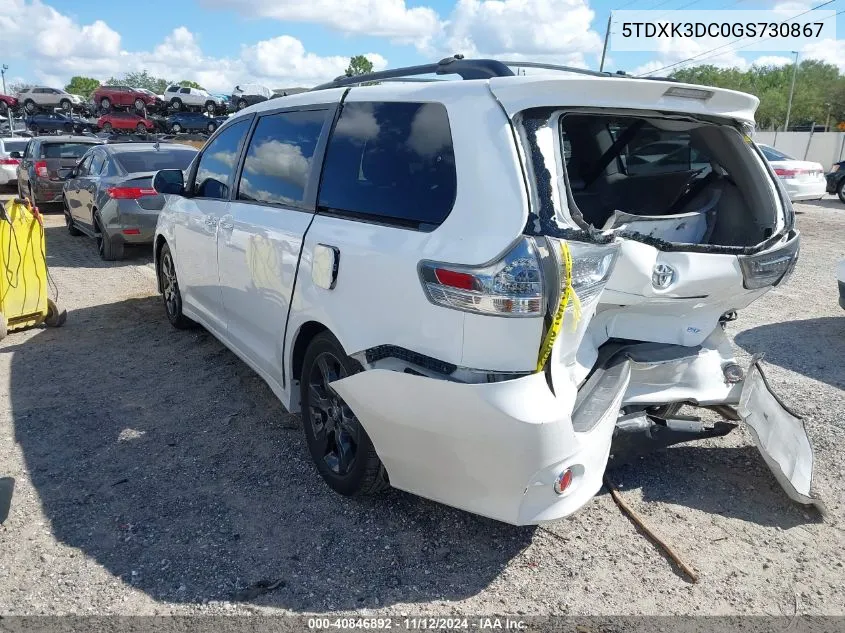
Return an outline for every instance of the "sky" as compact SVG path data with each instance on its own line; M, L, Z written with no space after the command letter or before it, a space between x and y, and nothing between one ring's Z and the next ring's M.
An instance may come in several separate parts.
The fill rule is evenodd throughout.
M342 74L351 55L366 54L377 69L435 61L451 54L567 64L598 69L609 12L621 9L777 9L788 18L824 1L808 4L802 0L593 0L148 0L142 2L105 2L99 0L0 0L0 63L7 65L6 84L22 81L63 87L74 74L104 79L140 70L175 81L192 79L213 92L229 93L238 83L262 83L272 88L311 86ZM646 73L697 56L677 68L701 62L747 69L752 63L784 65L792 60L790 51L751 52L734 45L708 55L711 44L682 43L657 52L609 52L604 70ZM800 51L802 59L813 58L833 63L845 71L845 39L812 43ZM845 0L835 0L824 9L845 10ZM845 17L837 16L837 31L845 35Z

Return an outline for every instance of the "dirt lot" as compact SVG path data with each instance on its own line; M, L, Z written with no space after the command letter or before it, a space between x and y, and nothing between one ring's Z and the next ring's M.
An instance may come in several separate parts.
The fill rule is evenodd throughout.
M0 472L17 480L10 518L0 529L0 614L111 614L281 612L487 613L642 614L845 614L845 540L842 523L845 483L845 315L837 304L833 264L845 255L845 208L836 200L797 206L804 238L801 259L790 283L747 309L729 328L741 356L766 350L770 378L787 402L805 414L817 452L817 486L831 511L827 520L792 504L780 490L743 430L710 442L672 448L610 472L623 494L702 576L698 584L689 584L632 525L604 491L575 516L540 529L510 527L395 491L371 501L351 501L332 494L316 475L306 454L297 418L286 414L261 380L204 331L182 332L170 328L156 295L148 250L132 253L126 262L102 264L89 239L69 237L59 215L48 218L48 257L62 303L70 312L65 328L13 333L0 344ZM257 581L282 581L274 591L238 602L239 593Z

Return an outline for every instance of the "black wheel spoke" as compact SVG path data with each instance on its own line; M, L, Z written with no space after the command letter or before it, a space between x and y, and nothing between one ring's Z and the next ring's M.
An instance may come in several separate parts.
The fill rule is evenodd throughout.
M337 453L337 464L339 474L346 474L351 467L354 459L354 449L348 438L344 436L342 432L338 430L335 435L335 441Z
M320 386L313 384L309 384L311 404L327 414L331 405L328 397L325 396Z
M347 435L356 446L358 442L358 433L359 423L349 407L342 403L340 406L340 417L339 426Z

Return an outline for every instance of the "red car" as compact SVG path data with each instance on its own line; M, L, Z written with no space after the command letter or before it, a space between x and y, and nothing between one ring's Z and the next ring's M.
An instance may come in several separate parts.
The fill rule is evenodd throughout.
M18 100L16 97L2 94L0 94L0 115L5 115L10 109L15 110L18 105Z
M98 120L97 125L103 131L108 133L116 130L129 131L129 130L141 133L151 132L155 130L155 123L151 120L135 114L125 113L110 113L101 116Z
M156 107L157 97L153 94L147 91L143 91L133 88L122 86L114 86L108 85L98 87L93 94L93 100L95 105L106 111L110 110L113 106L122 107L133 107L137 110L141 110L145 107L149 109Z

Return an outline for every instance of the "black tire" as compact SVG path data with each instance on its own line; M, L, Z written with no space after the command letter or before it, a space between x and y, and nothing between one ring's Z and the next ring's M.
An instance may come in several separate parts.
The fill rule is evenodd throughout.
M75 225L68 207L67 200L63 197L64 216L67 230L70 235L75 237L83 235L82 233Z
M43 323L49 327L61 327L66 322L67 316L67 311L65 308L60 310L53 300L48 298L48 312Z
M237 103L237 110L241 110L247 107L248 105L247 101L244 99L239 99Z
M63 131L68 134L73 134L74 132L74 128L73 124L67 124L63 127Z
M839 183L837 187L836 193L841 202L845 203L845 178L842 178Z
M345 496L364 496L378 493L389 486L385 469L363 427L342 399L328 384L332 381L361 371L361 365L347 356L336 338L327 331L317 335L311 342L305 355L300 383L300 391L303 427L307 446L319 473L332 489Z
M182 128L180 124L176 123L173 123L171 127L171 132L175 133L173 134L178 134L182 132Z
M36 108L36 104L31 99L27 99L24 103L24 109L27 113L32 114L35 112Z
M122 258L124 249L122 242L117 242L109 239L102 227L102 223L99 217L95 217L94 226L98 252L102 260L107 261L115 261Z
M100 100L100 108L104 113L109 111L111 104L110 99L109 99L105 97Z
M214 122L210 122L207 126L207 130L209 134L212 134L216 129L216 125Z
M170 105L171 108L176 111L180 111L182 108L182 103L181 99L177 98L175 98L171 100Z
M103 124L102 131L108 133L110 133L109 134L113 132L113 127L111 123L107 122Z
M216 105L213 101L209 101L205 103L205 110L209 113L213 114L216 110Z
M195 322L185 316L182 311L182 302L174 260L169 246L166 242L161 249L157 268L159 277L159 286L162 290L163 301L167 318L176 329L188 329L198 326Z
M143 111L145 107L145 102L141 99L139 98L135 100L134 105L135 109L139 111Z
M0 115L6 116L9 110L9 108L8 104L4 101L0 101Z
M38 135L39 129L37 125L33 123L34 124L30 124L29 128L31 132L35 135Z
M147 130L146 126L142 123L138 123L136 127L136 132L139 134L146 134Z
M70 100L64 99L62 100L61 100L59 105L61 109L68 112L72 110L72 104Z

